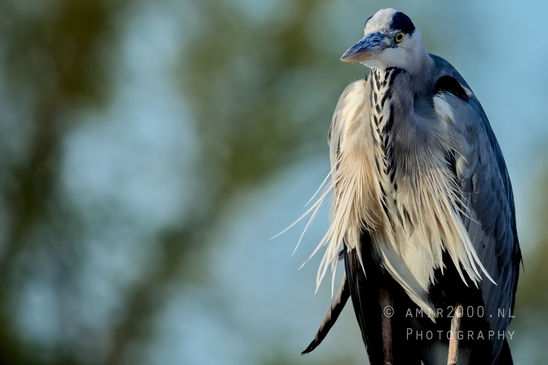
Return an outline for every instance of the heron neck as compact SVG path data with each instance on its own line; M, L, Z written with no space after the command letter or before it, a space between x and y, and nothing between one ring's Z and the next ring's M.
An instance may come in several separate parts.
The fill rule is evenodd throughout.
M434 61L426 51L423 47L420 51L417 64L416 62L416 67L408 70L409 75L411 80L412 87L415 97L424 95L428 90L427 86L431 81L433 77L433 69Z

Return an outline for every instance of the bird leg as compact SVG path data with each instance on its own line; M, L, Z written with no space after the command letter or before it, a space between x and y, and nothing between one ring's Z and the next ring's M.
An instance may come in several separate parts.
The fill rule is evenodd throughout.
M463 314L463 306L458 302L455 306L454 315L451 321L451 327L449 345L447 365L456 365L458 356L458 347L459 341L458 337L460 329L461 321Z
M379 302L381 309L381 319L382 337L383 345L384 361L384 365L393 365L392 346L392 331L391 318L393 314L392 301L389 294L387 290L383 289L379 289Z

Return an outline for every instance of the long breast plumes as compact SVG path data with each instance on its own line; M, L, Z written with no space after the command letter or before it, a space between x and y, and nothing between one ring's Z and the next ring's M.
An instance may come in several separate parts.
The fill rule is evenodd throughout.
M455 146L444 120L429 126L419 144L411 146L404 144L406 133L419 133L420 123L412 112L403 113L391 86L401 70L389 69L385 71L371 71L368 81L361 80L350 85L343 93L336 108L329 135L331 166L331 180L326 190L333 190L332 220L328 231L314 252L327 245L317 276L318 286L330 267L334 276L339 251L343 243L347 250L357 249L360 256L360 236L365 229L371 236L379 261L417 304L429 313L435 314L428 298L427 291L434 278L434 269L443 268L442 251L448 252L465 283L464 271L475 285L481 278L480 271L489 277L478 258L460 218L464 205L462 195L447 162ZM328 193L324 193L312 208L317 209Z

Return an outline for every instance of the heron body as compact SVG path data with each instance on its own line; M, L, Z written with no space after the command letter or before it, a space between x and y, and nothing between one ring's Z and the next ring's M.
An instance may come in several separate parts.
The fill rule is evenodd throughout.
M481 105L463 78L447 61L426 52L419 32L406 15L393 9L383 9L365 23L365 36L342 56L343 61L363 63L371 68L367 80L359 80L348 86L339 99L328 135L331 164L331 181L328 187L334 194L332 222L326 235L318 247L327 246L318 273L318 284L330 268L334 271L340 255L344 258L345 272L341 286L316 338L304 352L310 352L320 343L336 320L347 300L351 298L371 364L443 364L447 363L448 337L457 304L466 310L459 324L460 345L458 349L459 364L512 364L506 333L514 306L521 256L517 235L512 189L502 153ZM389 315L383 312L388 306L394 311ZM315 206L326 198L324 193Z

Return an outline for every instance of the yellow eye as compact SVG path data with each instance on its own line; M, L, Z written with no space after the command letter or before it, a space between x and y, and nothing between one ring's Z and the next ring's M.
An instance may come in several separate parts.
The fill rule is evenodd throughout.
M405 36L406 35L402 32L399 32L395 37L394 39L396 43L398 43L402 42Z

